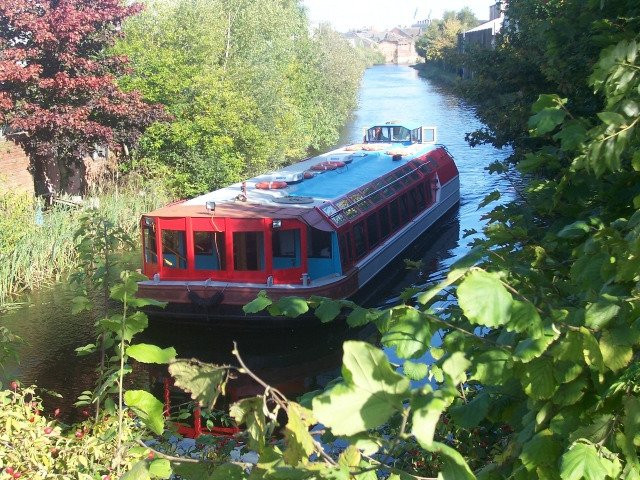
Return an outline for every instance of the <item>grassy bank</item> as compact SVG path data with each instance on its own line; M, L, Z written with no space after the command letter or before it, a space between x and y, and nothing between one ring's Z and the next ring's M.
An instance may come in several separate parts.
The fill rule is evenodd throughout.
M87 197L81 206L58 204L43 212L41 202L28 195L9 192L0 192L0 310L14 299L21 293L59 280L62 275L76 265L77 257L75 249L74 235L79 226L80 217L88 208L96 208L108 219L132 235L136 235L141 214L167 202L169 198L162 188L130 177L125 185L111 185Z
M420 76L431 80L440 85L452 88L460 87L464 80L454 73L446 70L435 64L430 62L426 63L420 63L413 66L418 71Z

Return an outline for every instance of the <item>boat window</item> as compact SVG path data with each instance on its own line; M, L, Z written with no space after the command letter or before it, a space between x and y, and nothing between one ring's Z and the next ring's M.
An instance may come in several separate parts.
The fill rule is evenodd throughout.
M259 271L264 270L265 266L264 243L264 236L263 232L233 232L233 247L234 269L238 271Z
M395 126L397 127L392 127L392 135L393 133L392 140L395 141L410 141L410 130L404 127L400 126Z
M368 129L367 134L367 142L389 142L391 138L391 128L384 126L376 126Z
M368 237L369 249L371 249L378 244L379 240L378 222L378 218L377 213L375 213L367 217L367 229Z
M389 207L390 211L390 222L391 230L394 231L398 229L402 223L401 218L399 207L399 199L396 198L391 202Z
M186 250L186 235L184 231L172 230L162 230L162 248L163 262L165 267L180 269L187 269Z
M195 270L225 270L225 232L202 232L194 231L194 248Z
M355 253L355 257L358 258L362 257L366 252L367 248L366 239L365 235L364 222L360 222L353 226Z
M332 244L332 233L327 231L320 230L309 226L307 237L307 254L309 258L331 258L332 254L331 248Z
M386 206L379 210L380 230L380 235L381 239L386 238L390 233L389 212Z
M423 189L421 184L410 191L413 202L417 210L417 212L421 212L425 207L426 203Z
M155 225L146 225L146 223L143 227L143 241L145 263L157 264L157 249L155 229Z
M422 140L422 129L423 128L419 127L417 128L412 130L411 133L411 141L413 142L420 143Z
M407 223L409 219L413 216L410 207L408 199L408 194L404 193L400 198L400 205L401 225Z
M351 254L350 243L351 245L350 236L350 232L346 232L345 234L340 235L339 240L339 245L341 256L341 261L344 268L350 263L351 258Z
M281 269L297 267L301 266L300 229L291 229L289 230L273 230L272 235L272 245L273 267L276 269Z

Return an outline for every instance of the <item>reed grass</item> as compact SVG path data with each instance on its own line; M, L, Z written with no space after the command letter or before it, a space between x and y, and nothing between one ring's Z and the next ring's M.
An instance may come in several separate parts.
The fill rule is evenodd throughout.
M169 198L165 191L156 184L144 183L131 177L125 185L111 184L87 196L80 207L57 204L43 212L42 202L27 194L0 192L0 310L7 307L20 294L60 280L65 275L78 264L74 236L80 225L80 217L89 208L97 209L101 215L126 231L136 239L138 232L140 215L168 202Z

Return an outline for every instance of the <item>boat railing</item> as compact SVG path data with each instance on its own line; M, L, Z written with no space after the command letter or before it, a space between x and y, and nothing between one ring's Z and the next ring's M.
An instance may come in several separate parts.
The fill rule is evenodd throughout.
M419 170L425 170L431 165L431 161L421 164L405 174L399 177L398 177L372 192L361 198L337 210L327 217L332 221L336 217L344 212L349 209L353 208L364 201L390 187L396 183L401 181L414 173ZM333 222L334 224L337 222Z

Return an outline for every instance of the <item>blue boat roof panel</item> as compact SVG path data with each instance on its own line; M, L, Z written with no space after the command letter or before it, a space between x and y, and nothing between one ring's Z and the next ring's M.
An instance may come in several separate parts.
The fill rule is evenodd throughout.
M278 200L284 197L307 197L310 201L299 205L300 208L311 208L322 205L328 201L334 201L368 183L437 148L435 144L428 144L395 142L384 144L380 143L346 146L288 166L276 171L250 179L245 182L249 204L275 205L284 203ZM303 174L319 163L343 161L346 166L332 170L317 172L313 178L303 180L299 183L289 183L286 188L269 190L256 189L256 183L278 181L289 176ZM233 202L243 191L241 182L200 196L187 201L185 205L203 205L208 201L223 202ZM393 160L394 153L402 155L400 160Z

